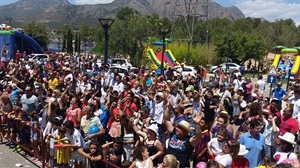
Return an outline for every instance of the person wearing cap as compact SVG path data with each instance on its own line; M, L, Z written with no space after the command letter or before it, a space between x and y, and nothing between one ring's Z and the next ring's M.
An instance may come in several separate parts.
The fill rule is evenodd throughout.
M71 71L71 68L66 68L65 71L65 76L64 81L73 81L73 75Z
M239 148L239 152L238 152L237 156L233 157L232 161L231 168L249 168L250 165L248 160L245 157L244 159L244 155L245 155L249 152L246 148L245 146L240 144Z
M239 139L240 144L244 145L249 152L245 155L245 158L248 159L248 160L250 164L250 168L253 168L260 165L264 165L265 163L265 150L264 152L265 137L260 133L261 129L261 124L259 120L257 119L250 121L250 130L247 132L241 135Z
M234 87L234 91L235 91L239 90L237 89L243 86L244 80L242 80L242 75L238 75L237 79L234 79L233 83Z
M285 95L287 95L287 93L282 87L282 83L280 82L277 83L277 88L274 88L272 91L274 99L275 97L278 101L277 108L279 111L282 109L282 100Z
M113 86L113 90L119 91L118 92L118 97L121 97L122 93L123 95L124 89L125 88L123 83L121 79L121 76L117 75L115 78L115 82Z
M224 99L228 97L229 98L231 99L231 94L226 88L225 83L221 83L220 85L220 89L218 90L216 94L218 94L220 97L221 103L224 104Z
M150 114L154 121L156 121L159 126L160 128L160 126L163 122L164 113L166 106L168 102L167 95L165 93L161 92L157 92L157 93L154 98L149 95L149 100L151 101L150 110Z
M152 124L148 127L147 126L146 132L141 131L143 130L138 129L136 125L134 124L133 123L133 128L136 133L141 137L143 138L143 146L144 144L147 148L149 153L150 158L153 160L154 167L158 165L158 160L164 153L164 148L162 142L157 139L158 135L158 127L156 123Z
M174 126L170 120L165 119L164 121L165 127L170 135L168 141L166 154L172 154L177 158L180 163L180 168L190 167L190 162L189 160L192 153L197 144L202 140L202 131L200 126L201 116L195 116L197 117L193 118L196 126L196 131L195 135L191 136L188 134L191 132L190 125L187 121L183 120L178 123Z
M298 144L295 141L295 135L289 132L286 132L284 135L280 136L278 136L280 140L281 144L281 151L278 151L275 153L273 158L274 158L277 164L283 163L287 164L291 164L293 167L294 168L299 168L300 166L297 154L295 153L294 152L294 145Z
M48 86L51 90L55 90L58 85L58 80L55 75L54 73L50 73L50 79L48 81Z
M213 92L211 91L206 91L206 94L204 104L204 115L210 125L214 120L215 110L216 109L218 108L217 102L213 99Z

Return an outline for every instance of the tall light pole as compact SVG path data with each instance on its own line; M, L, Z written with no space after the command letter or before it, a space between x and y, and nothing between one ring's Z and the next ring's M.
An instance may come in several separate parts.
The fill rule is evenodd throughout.
M227 39L228 47L228 51L226 61L226 66L225 73L227 73L228 65L228 59L230 58L231 54L231 40L232 42L231 37L228 37Z
M115 19L107 19L102 18L98 19L98 20L102 26L104 30L105 36L105 46L104 61L104 65L107 65L108 55L108 49L109 35L108 31L112 24L113 24L114 20Z
M260 42L256 41L256 60L259 60L259 43ZM260 67L260 61L258 61L258 66L256 68L256 64L256 61L255 64L256 69L255 67L255 69L259 72L256 73L258 74L257 76L258 78L259 74L260 69L259 71Z
M169 33L170 29L166 28L161 28L163 29L160 29L162 36L163 47L162 52L161 65L160 69L161 67L161 74L164 75L164 56L166 48L165 42L166 43L165 39L167 34Z

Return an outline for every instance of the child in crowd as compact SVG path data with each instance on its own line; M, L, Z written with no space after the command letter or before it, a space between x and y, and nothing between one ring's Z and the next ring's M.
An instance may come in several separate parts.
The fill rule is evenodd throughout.
M207 145L210 140L210 135L207 126L208 123L207 123L205 118L204 117L200 120L200 124L202 132L202 141L195 147L194 160L193 162L194 166L194 167L200 162L205 162L205 164L208 160Z
M39 123L37 115L37 112L35 111L31 113L30 118L30 122L26 124L31 126L30 131L30 139L32 147L36 155L37 154L38 156L42 156L40 154L39 148L40 132L38 131L39 127ZM35 161L39 160L39 158L35 156L34 155L33 161Z
M213 155L215 156L220 154L221 153L223 148L225 144L228 139L228 133L226 129L224 128L220 128L217 132L217 137L211 139L208 143L208 150L211 150Z
M70 148L58 148L56 151L56 156L58 167L59 168L66 168L68 167L68 163L70 159ZM56 139L58 145L59 144L69 144L69 141L67 140L62 140L60 139L67 138L66 133L66 128L63 126L62 126L58 128L58 135Z
M104 160L106 160L108 156L108 160L112 163L118 166L121 166L121 160L123 155L123 158L126 158L126 154L123 148L123 139L121 137L117 137L113 142L105 143L107 144L102 145L103 152L103 156Z
M101 163L102 155L101 150L99 150L99 148L100 146L98 141L94 140L90 143L89 148L86 149L80 148L78 150L79 153L89 160L90 168L98 168L102 167L102 161Z
M232 164L231 163L231 168L249 168L249 162L245 157L244 159L244 155L245 155L249 152L244 145L240 144L239 151L238 155L235 157L233 157Z
M273 155L275 154L276 150L276 138L278 134L279 130L279 129L276 124L277 118L275 114L267 114L269 115L264 115L268 118L263 118L264 124L263 134L265 137L265 146L264 146L266 157L271 161L273 161Z

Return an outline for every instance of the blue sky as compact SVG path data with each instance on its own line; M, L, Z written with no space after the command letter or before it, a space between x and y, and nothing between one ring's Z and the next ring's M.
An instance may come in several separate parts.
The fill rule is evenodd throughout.
M262 18L266 19L270 21L274 21L277 19L283 19L292 18L298 26L299 24L300 26L300 0L213 0L221 5L226 7L231 6L236 6L244 13L246 17L253 17ZM109 3L113 1L114 0L68 0L70 3L75 4L88 4ZM0 6L18 1L19 0L0 0Z

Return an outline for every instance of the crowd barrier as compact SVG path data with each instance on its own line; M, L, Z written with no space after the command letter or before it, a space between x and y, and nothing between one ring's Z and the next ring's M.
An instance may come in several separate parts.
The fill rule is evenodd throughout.
M12 119L7 118L7 114L6 117L6 123L1 125L3 131L6 131L7 135L6 139L7 139L19 146L25 151L39 159L39 160L41 163L42 168L53 168L54 166L54 160L49 159L48 164L46 159L47 149L51 149L49 145L51 144L46 142L46 138L43 137L43 130L34 128L30 125L26 125L27 127L36 131L40 134L40 155L39 153L35 153L34 151L30 149L20 142L18 142L15 138L10 136L11 131L13 126L12 123L14 124L18 122L19 122L24 126L25 126L25 124L18 120ZM102 162L104 166L101 168L105 168L108 166L111 168L121 168L106 160L102 159L101 162ZM55 152L51 153L48 153L53 156L55 155ZM6 129L4 129L4 124L6 127ZM88 163L85 163L85 165L88 165ZM33 163L37 165L39 164L35 163ZM54 147L53 150L54 152Z

